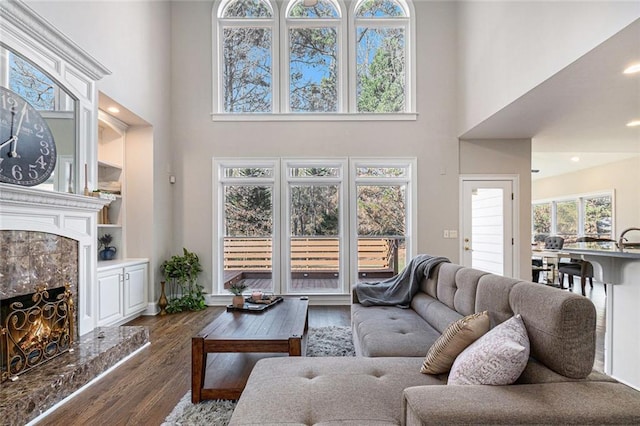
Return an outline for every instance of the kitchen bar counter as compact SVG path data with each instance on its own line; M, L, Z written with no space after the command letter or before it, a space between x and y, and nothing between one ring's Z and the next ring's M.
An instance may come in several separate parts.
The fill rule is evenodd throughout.
M580 259L592 262L595 278L605 283L607 292L606 305L605 362L605 372L620 381L640 390L640 330L638 316L640 309L640 249L630 249L618 250L613 243L606 244L598 243L578 243L563 246L562 251L570 254L572 258Z

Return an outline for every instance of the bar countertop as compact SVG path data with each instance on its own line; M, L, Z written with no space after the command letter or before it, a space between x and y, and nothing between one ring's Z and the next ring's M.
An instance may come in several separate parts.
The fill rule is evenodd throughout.
M636 248L626 248L621 250L616 247L615 243L612 242L608 243L580 243L568 244L563 247L562 251L570 254L598 256L619 258L632 259L640 259L640 249Z

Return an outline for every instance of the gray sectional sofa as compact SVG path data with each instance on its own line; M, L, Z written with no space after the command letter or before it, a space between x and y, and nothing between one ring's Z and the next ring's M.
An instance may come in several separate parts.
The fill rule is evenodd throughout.
M595 354L595 308L588 298L539 284L502 277L444 262L431 270L430 276L422 280L419 292L413 297L410 309L382 306L363 307L354 296L352 307L352 326L357 356L352 358L269 358L257 362L235 410L230 425L317 425L533 424L640 424L640 392L592 370ZM514 384L502 386L474 385L447 385L447 374L430 375L419 372L428 349L451 323L467 315L485 310L489 312L492 328L518 313L522 316L530 342L530 357L525 369Z

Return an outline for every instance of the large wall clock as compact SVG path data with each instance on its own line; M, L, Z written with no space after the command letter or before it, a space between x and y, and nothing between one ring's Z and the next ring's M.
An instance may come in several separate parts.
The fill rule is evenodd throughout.
M48 125L39 112L24 99L14 92L4 87L0 87L0 182L29 186L41 184L49 178L55 168L57 156L54 138Z

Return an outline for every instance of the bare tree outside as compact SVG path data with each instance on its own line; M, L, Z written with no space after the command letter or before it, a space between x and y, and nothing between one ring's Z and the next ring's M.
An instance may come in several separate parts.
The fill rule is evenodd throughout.
M397 22L408 16L396 0L367 0L360 4L356 12L356 49L356 87L348 87L346 82L339 82L339 68L347 64L339 64L339 50L348 48L339 38L340 19L347 19L336 7L334 3L327 0L319 0L314 7L305 7L298 1L289 11L285 27L279 36L287 38L289 48L287 69L281 70L280 76L288 75L288 98L282 102L293 113L316 113L339 112L344 107L338 100L347 96L338 92L342 87L356 93L356 111L378 113L401 112L406 109L406 28L401 24L378 25L371 22L393 17ZM235 0L226 5L221 17L222 54L221 85L224 111L232 113L269 113L285 107L274 103L274 69L279 66L279 53L273 49L274 37L272 24L275 17L268 2L261 0ZM237 19L247 19L247 24L239 24Z
M9 76L9 88L21 96L35 108L39 110L49 111L55 110L55 83L41 71L33 65L12 53L9 53L9 65L10 69Z

